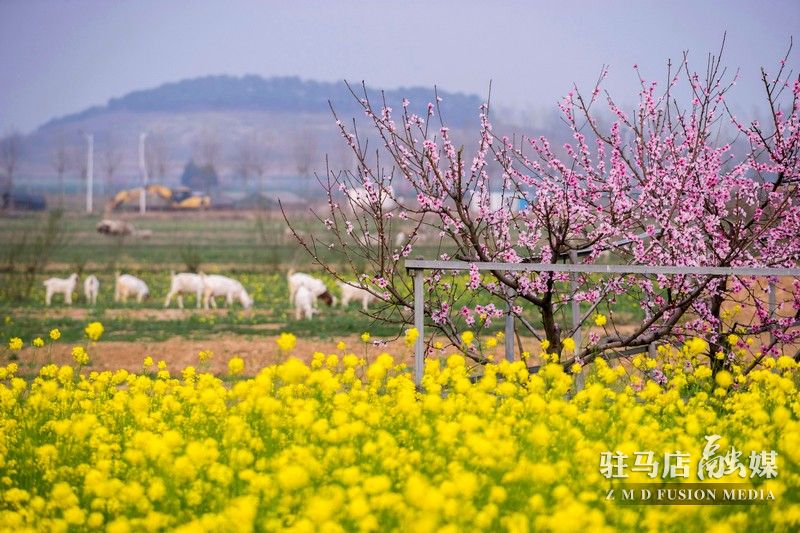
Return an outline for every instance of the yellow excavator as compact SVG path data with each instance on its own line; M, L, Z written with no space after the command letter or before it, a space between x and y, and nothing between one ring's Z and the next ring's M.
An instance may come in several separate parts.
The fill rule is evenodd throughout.
M172 188L157 184L151 184L146 187L147 194L156 195L167 201L169 209L180 209L193 210L211 208L211 200L209 196L205 194L193 191L185 187ZM138 203L142 191L142 187L138 187L119 191L109 202L108 207L109 211L116 209L126 203Z

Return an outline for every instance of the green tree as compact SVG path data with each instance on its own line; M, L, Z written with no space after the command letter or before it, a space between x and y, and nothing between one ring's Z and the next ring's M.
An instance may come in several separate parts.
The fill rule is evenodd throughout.
M196 164L192 158L185 166L181 179L181 183L187 187L198 190L208 191L212 187L217 186L219 182L217 172L212 164L200 166Z

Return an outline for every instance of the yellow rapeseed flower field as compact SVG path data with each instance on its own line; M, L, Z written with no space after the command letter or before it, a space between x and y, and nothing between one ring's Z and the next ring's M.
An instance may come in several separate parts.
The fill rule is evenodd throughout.
M772 367L745 375L736 370L715 379L692 363L700 344L691 340L683 349L660 349L656 370L645 356L636 361L643 370L599 361L586 367L586 386L575 394L572 377L554 363L531 375L522 362L487 365L481 378L474 380L462 354L427 361L422 390L417 390L408 371L388 353L379 354L370 365L356 355L315 353L309 364L294 358L262 369L253 377L226 380L189 368L137 374L123 370L79 373L70 366L46 365L33 380L18 377L16 364L0 367L0 526L1 530L214 531L498 531L796 531L800 524L800 411L797 365L790 357L779 358ZM657 457L678 450L700 459L707 435L719 435L722 449L777 452L777 478L748 480L776 497L764 505L666 506L622 505L605 497L613 484L601 471L601 455L609 450L632 455L636 450L650 450ZM240 374L245 364L238 356L229 362L230 374ZM644 472L631 472L627 482L650 482ZM741 481L733 474L714 481ZM685 481L697 482L695 470ZM283 338L288 350L294 339Z

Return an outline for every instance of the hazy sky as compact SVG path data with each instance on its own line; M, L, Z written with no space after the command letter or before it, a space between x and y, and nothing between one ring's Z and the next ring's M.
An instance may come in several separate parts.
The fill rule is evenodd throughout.
M485 95L489 80L493 80L493 102L499 106L538 109L551 106L575 81L585 86L592 82L604 63L611 66L610 90L632 94L633 64L638 63L647 77L661 74L667 57L677 58L687 48L697 67L702 69L707 52L718 49L724 31L728 30L727 65L741 67L744 78L737 88L735 98L748 107L758 100L758 66L774 67L800 26L800 1L604 1L422 2L338 1L180 1L0 0L0 132L15 127L28 132L51 118L107 102L109 98L170 81L209 74L295 75L317 80L366 80L371 86L388 88L413 85L433 86ZM789 64L800 67L797 42Z

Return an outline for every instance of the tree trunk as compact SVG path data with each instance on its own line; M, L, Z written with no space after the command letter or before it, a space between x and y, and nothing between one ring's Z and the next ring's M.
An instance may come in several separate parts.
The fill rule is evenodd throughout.
M709 344L709 352L710 364L714 377L720 371L729 367L725 357L722 359L717 359L716 354L727 347L727 340L722 339L722 333L723 325L721 319L721 314L727 282L727 276L721 282L720 292L714 295L711 300L710 311L711 315L717 320L716 335Z

